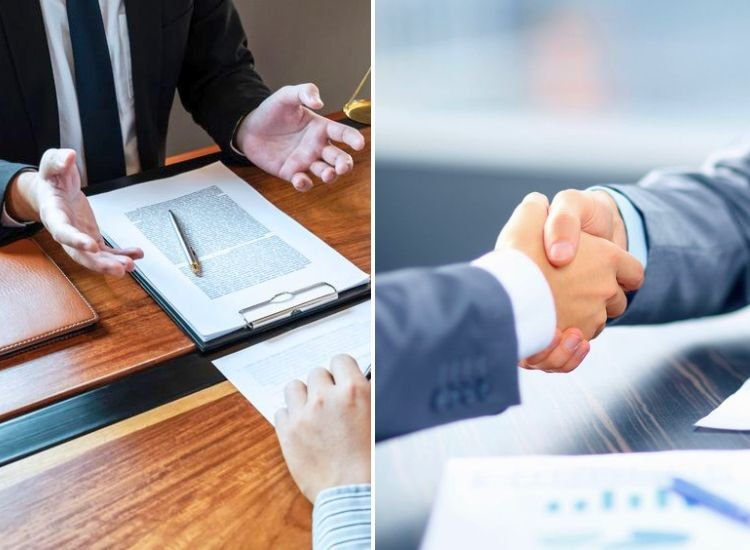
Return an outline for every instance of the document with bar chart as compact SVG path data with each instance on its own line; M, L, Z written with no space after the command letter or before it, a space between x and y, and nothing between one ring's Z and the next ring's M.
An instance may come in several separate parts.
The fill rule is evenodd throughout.
M750 527L728 519L669 490L671 479L675 476L691 479L734 501L750 507L750 451L689 451L581 457L559 456L452 460L448 463L423 543L423 550L439 550L453 548L626 549L750 548Z

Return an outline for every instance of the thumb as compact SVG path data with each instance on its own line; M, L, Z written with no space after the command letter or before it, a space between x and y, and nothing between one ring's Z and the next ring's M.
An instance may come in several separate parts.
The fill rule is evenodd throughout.
M554 198L549 210L549 215L544 228L544 238L545 250L550 263L558 267L564 266L570 263L576 256L581 232L582 220L587 219L594 206L590 196L580 191L574 190L567 190L559 193Z
M74 150L70 149L49 149L44 153L40 162L39 172L41 177L45 179L60 175L68 171L75 164L76 158L76 154Z
M321 99L317 86L311 83L292 86L286 86L282 88L277 92L279 100L284 104L296 106L302 105L315 110L322 108L324 104Z
M298 86L299 92L299 97L302 104L311 109L316 110L320 109L324 106L318 87L314 84L309 83Z
M525 196L521 203L517 206L506 224L503 228L498 238L496 247L504 243L506 238L510 238L514 235L528 235L533 228L538 228L541 236L541 231L548 214L549 201L546 196L540 193L534 192Z

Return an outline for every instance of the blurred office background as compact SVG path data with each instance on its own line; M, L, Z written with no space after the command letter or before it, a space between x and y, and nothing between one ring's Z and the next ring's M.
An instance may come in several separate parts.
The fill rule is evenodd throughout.
M539 190L551 197L560 189L614 181L635 182L650 168L670 166L697 167L711 150L728 143L750 129L750 72L744 68L750 45L750 3L734 0L717 3L694 0L662 2L635 0L378 0L376 4L376 270L385 271L406 266L442 264L474 258L490 248L512 209L528 191Z
M249 46L255 57L257 69L272 90L287 84L314 82L320 87L325 106L322 112L329 113L340 111L369 67L371 54L371 5L369 0L317 0L313 2L302 0L234 0L248 37ZM166 154L171 155L213 144L211 138L194 123L176 98L171 117ZM369 84L360 95L370 97Z

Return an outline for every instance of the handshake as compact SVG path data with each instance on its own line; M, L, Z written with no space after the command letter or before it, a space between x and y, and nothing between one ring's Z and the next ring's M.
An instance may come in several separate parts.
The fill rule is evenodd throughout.
M525 197L499 235L496 250L512 249L522 252L540 268L550 288L555 304L557 327L554 339L545 350L521 361L521 367L552 372L569 372L579 365L590 349L588 340L595 338L603 329L608 319L623 315L627 306L626 292L637 290L643 284L644 270L640 262L627 252L626 229L614 200L606 191L598 190L579 191L569 190L557 194L551 205L544 195L534 192Z

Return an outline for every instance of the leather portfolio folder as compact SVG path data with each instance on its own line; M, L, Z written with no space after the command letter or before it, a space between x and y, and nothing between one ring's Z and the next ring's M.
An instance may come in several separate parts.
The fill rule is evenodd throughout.
M99 316L67 277L32 239L23 239L0 248L0 358L54 340L62 338L97 322Z

